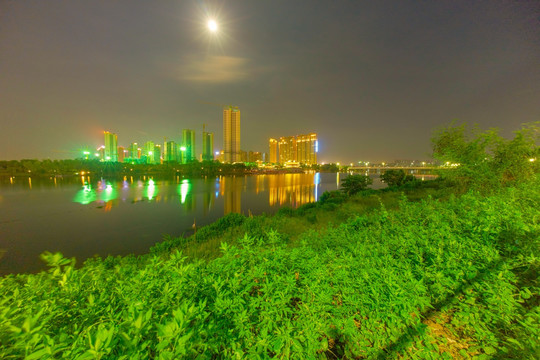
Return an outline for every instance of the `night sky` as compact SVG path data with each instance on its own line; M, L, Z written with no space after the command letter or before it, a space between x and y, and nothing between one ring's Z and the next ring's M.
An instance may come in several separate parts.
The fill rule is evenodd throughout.
M453 121L479 124L481 128L499 127L507 137L523 123L540 120L540 1L288 1L64 1L0 1L0 159L45 158L58 159L73 158L84 145L93 148L103 144L103 129L118 133L119 145L150 140L161 143L164 138L180 141L182 128L197 129L198 153L203 122L215 136L215 150L222 146L222 111L218 104L239 105L242 118L242 150L268 151L268 138L318 132L321 162L391 161L395 159L429 159L432 130ZM210 17L215 19L220 30L214 35L205 26Z

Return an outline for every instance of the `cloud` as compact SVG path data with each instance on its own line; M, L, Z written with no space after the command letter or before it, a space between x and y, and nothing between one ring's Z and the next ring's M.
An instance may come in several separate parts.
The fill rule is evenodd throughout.
M249 60L245 58L226 56L207 56L202 59L191 57L185 59L185 63L179 72L178 77L182 80L201 83L229 83L242 81L247 78L250 72L249 67Z

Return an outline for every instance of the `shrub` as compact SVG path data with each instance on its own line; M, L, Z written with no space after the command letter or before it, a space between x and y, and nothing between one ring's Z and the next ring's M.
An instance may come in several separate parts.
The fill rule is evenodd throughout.
M369 176L363 175L350 175L341 181L341 188L340 190L350 196L356 194L361 191L366 189L373 181Z
M470 131L465 124L458 126L453 125L436 131L432 139L433 155L443 163L447 169L440 174L463 188L472 188L484 191L489 191L506 185L531 179L537 174L540 168L538 161L539 150L538 143L540 136L539 122L523 125L522 129L515 132L515 137L511 141L498 136L498 130L494 129L482 132L476 127Z
M407 183L413 182L417 179L412 175L407 175L404 170L400 169L399 170L391 169L392 170L387 170L382 174L380 176L381 180L389 186L401 186Z
M320 197L318 201L322 204L339 204L344 202L347 198L347 197L344 193L337 190L329 192L330 191L325 191Z

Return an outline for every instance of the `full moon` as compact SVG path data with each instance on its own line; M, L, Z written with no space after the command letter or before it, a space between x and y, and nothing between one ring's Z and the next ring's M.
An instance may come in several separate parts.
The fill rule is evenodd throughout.
M216 32L218 27L216 22L213 20L209 20L207 24L208 27L211 32Z

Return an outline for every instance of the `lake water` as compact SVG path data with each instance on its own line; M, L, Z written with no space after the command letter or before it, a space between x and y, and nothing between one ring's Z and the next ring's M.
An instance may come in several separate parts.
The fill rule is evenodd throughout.
M297 207L303 204L316 201L322 193L338 189L339 183L348 174L324 173L307 173L303 174L279 174L213 177L190 179L175 177L161 179L146 177L128 177L117 179L103 179L86 176L66 178L0 178L0 275L23 272L33 272L44 268L39 256L43 251L60 252L67 257L76 257L79 264L86 259L93 256L140 254L148 252L149 248L162 239L162 233L177 236L191 233L194 222L198 226L206 225L231 212L250 214L273 213L283 206ZM375 175L372 188L379 188L384 186Z

